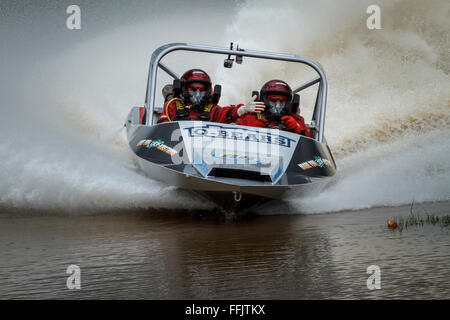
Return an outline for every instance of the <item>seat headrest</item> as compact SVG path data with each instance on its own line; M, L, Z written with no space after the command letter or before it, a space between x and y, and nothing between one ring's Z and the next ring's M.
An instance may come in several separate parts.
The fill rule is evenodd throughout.
M300 107L299 109L300 101L300 96L298 94L294 94L293 97L291 105L291 112L296 113L296 114L300 112Z

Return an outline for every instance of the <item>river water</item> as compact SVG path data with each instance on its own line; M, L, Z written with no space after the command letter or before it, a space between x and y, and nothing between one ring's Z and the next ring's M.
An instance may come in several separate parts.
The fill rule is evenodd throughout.
M155 212L147 211L69 216L50 214L3 214L0 218L0 299L296 299L450 299L450 228L429 224L391 231L387 226L388 219L410 216L411 206L402 206L325 214L264 216L256 215L235 219L212 215L207 212ZM412 213L425 217L427 213L442 216L450 211L450 202L415 204ZM66 272L68 265L80 266L81 290L69 290L66 285L69 276ZM367 284L367 268L374 265L379 267L381 289L369 290Z

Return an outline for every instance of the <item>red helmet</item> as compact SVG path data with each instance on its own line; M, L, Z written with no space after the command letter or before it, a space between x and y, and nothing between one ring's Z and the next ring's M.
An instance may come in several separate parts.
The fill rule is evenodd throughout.
M187 71L182 75L180 79L182 92L184 100L189 103L190 98L187 89L187 85L191 83L196 82L204 83L206 86L206 94L204 100L205 104L210 99L211 95L211 91L212 83L210 78L208 74L204 71L200 69L192 69Z
M270 80L264 84L260 91L260 98L265 104L267 108L270 108L270 104L268 100L268 95L282 95L287 97L287 102L284 108L284 112L290 111L290 107L293 95L292 90L289 85L285 82L281 80Z
M292 90L289 85L285 82L281 80L270 80L264 84L260 91L260 97L264 100L269 95L274 94L283 95L287 97L289 103L292 99Z
M204 71L200 69L192 69L185 72L180 79L181 83L187 84L193 82L203 82L203 83L211 85L211 80L208 74Z

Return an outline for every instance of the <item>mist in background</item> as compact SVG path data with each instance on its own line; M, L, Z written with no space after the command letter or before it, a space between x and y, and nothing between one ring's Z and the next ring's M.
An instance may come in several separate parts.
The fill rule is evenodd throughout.
M225 46L235 41L243 48L295 54L308 57L322 64L327 75L329 87L325 136L336 158L338 172L331 185L319 195L305 199L294 197L287 200L288 206L271 206L264 211L272 213L312 213L429 201L450 200L450 119L449 42L448 38L450 5L447 1L380 1L382 30L368 30L366 9L372 1L324 1L151 1L79 1L75 3L63 1L1 1L0 6L1 73L0 78L0 208L56 210L75 212L110 209L149 208L176 208L209 209L214 205L186 192L146 178L136 168L122 128L126 116L133 105L143 105L150 57L155 48L167 43L178 42ZM192 67L204 68L223 88L222 105L246 102L252 90L257 90L269 79L280 78L295 86L315 76L310 70L287 63L245 60L229 70L222 67L223 57L210 57L176 53L163 61L180 74ZM81 30L68 30L66 8L73 3L81 7ZM307 121L311 118L315 91L311 88L301 96L301 111Z

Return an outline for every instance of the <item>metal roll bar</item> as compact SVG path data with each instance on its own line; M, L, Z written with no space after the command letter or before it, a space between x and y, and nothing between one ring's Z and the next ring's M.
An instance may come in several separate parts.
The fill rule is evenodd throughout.
M308 65L318 73L319 77L304 84L293 91L298 92L318 82L320 83L312 120L315 122L319 131L318 138L319 143L324 141L324 133L327 91L327 82L325 74L319 64L309 59L293 55L240 49L236 50L223 47L217 47L179 43L173 43L159 47L153 52L150 63L145 103L147 109L146 116L146 124L153 124L153 114L155 101L156 83L157 72L159 67L165 71L174 78L178 78L178 76L166 66L160 62L163 57L169 53L177 50L203 52L217 54L221 54L229 56L258 58L284 61L300 63Z

